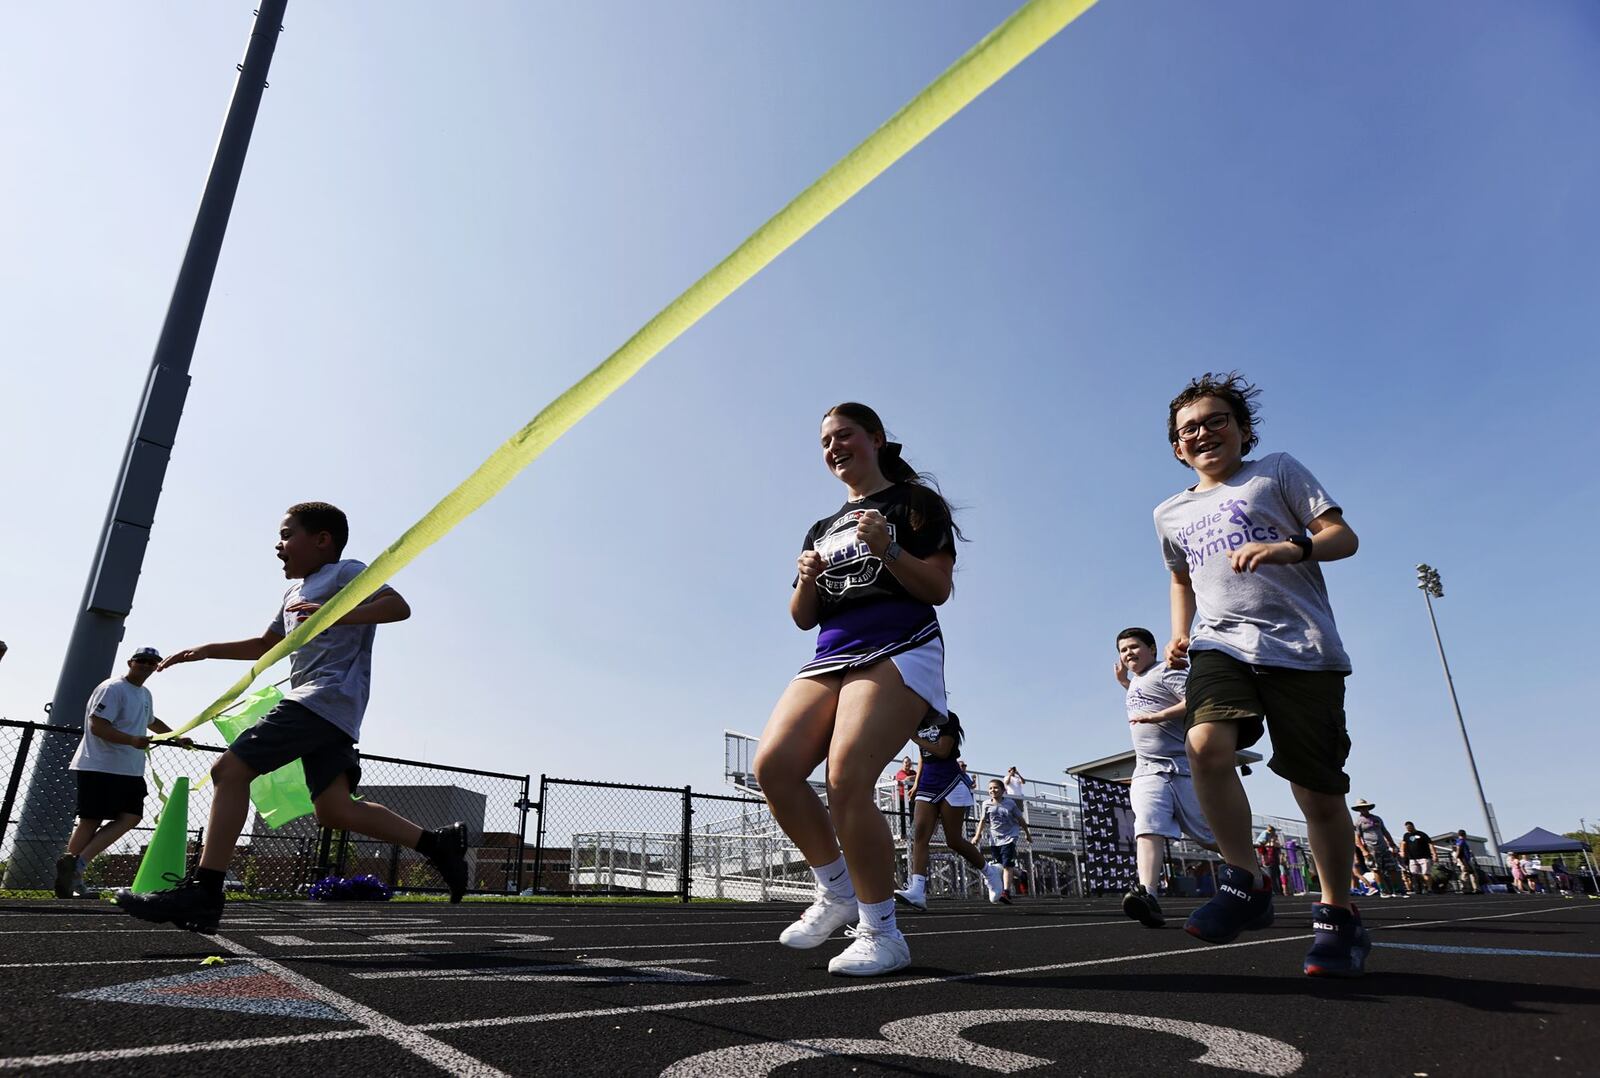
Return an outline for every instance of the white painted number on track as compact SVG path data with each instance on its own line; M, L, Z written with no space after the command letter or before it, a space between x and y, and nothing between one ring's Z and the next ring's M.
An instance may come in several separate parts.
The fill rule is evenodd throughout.
M662 1072L662 1078L765 1078L784 1065L803 1060L833 1056L880 1056L947 1061L1007 1075L1051 1064L1051 1060L993 1048L966 1040L963 1032L976 1026L1023 1022L1089 1023L1136 1028L1186 1037L1203 1045L1206 1050L1195 1063L1260 1076L1288 1076L1299 1070L1305 1059L1294 1047L1264 1036L1219 1026L1167 1018L1092 1011L1037 1009L998 1009L921 1016L887 1023L879 1030L882 1039L828 1038L760 1043L713 1050L681 1060Z

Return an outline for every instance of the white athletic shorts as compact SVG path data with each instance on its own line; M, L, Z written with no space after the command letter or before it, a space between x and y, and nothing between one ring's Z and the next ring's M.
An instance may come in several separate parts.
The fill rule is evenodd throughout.
M964 782L957 780L943 792L919 791L914 800L938 804L942 803L959 808L971 808L975 803L973 790Z
M1208 844L1215 841L1202 812L1190 777L1174 773L1159 773L1134 776L1130 790L1130 800L1135 819L1136 835L1154 835L1174 839L1187 835L1198 842Z
M948 715L944 674L944 649L942 637L936 637L927 643L908 651L890 657L899 672L905 685L918 695L941 715Z
M1409 862L1409 873L1415 875L1427 875L1431 872L1432 863L1432 859L1411 859Z

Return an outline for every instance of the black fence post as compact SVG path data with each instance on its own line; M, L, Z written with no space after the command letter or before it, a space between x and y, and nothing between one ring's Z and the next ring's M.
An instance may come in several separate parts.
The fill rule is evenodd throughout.
M332 829L324 826L319 828L320 833L318 846L316 870L322 877L330 874L332 850Z
M394 890L399 887L398 875L400 856L400 847L397 843L391 845L391 852L388 884Z
M22 738L0 808L0 843L3 843L11 818L22 774L26 764L34 734L34 729L31 725L24 727Z
M339 833L339 840L335 875L342 877L346 876L346 868L349 843L349 832L342 829Z
M681 902L689 904L691 896L692 819L693 814L692 799L692 788L686 785L683 789L680 882L680 892Z
M543 851L543 840L545 832L546 776L543 772L540 776L538 800L532 806L537 814L535 845L535 859L532 884L532 888L536 893L540 891L542 883Z
M522 889L523 866L526 853L526 820L531 803L529 799L531 776L524 776L521 796L517 804L519 811L519 824L515 863L513 871L513 893L520 893Z

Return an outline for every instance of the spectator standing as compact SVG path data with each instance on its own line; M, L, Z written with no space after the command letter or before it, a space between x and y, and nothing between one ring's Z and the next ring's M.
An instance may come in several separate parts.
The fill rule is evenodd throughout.
M1261 864L1268 884L1274 893L1285 894L1282 866L1282 848L1275 826L1270 825L1257 837L1256 846L1257 855Z
M1462 893L1482 894L1482 887L1473 852L1465 830L1458 830L1452 846L1452 857L1459 874Z
M1432 868L1433 856L1431 840L1427 834L1418 830L1413 821L1406 821L1405 830L1401 837L1401 847L1407 875L1407 886L1415 894L1426 893Z
M1371 812L1375 805L1366 799L1360 799L1351 806L1356 815L1354 829L1357 842L1365 850L1370 871L1376 874L1382 897L1390 897L1407 894L1400 879L1401 874L1398 859L1399 849L1382 818Z
M1515 893L1525 893L1525 876L1523 859L1517 853L1512 853L1509 858L1509 866L1512 879L1512 888Z

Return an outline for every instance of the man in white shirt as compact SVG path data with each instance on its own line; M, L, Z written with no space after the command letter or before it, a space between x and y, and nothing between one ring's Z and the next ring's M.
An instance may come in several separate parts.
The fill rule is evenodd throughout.
M55 893L58 898L93 897L84 887L83 875L88 863L141 821L147 791L144 776L150 729L163 734L170 729L153 715L152 696L144 685L162 658L157 648L143 647L128 660L128 674L102 682L90 696L86 710L82 739L69 768L76 774L78 823L56 865ZM188 747L189 738L175 742Z

